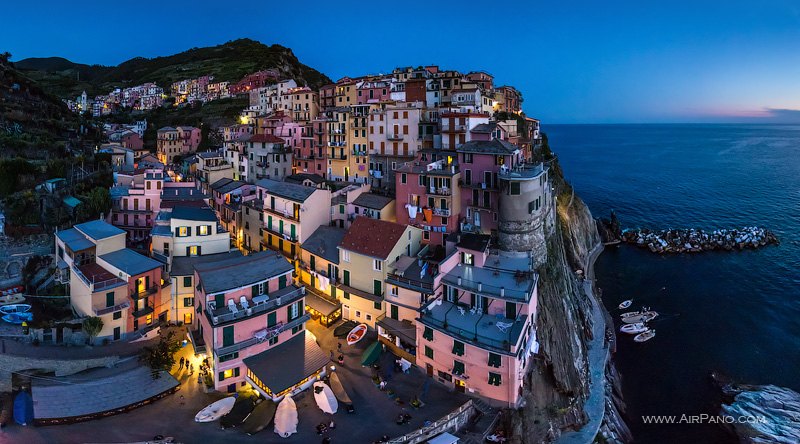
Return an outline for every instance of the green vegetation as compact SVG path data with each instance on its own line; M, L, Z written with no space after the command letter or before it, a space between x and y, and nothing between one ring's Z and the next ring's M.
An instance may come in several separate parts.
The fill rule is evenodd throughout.
M75 98L85 89L90 96L107 93L117 87L133 86L152 81L167 90L173 82L205 75L213 75L216 81L237 82L247 74L266 69L277 69L283 76L294 79L315 89L332 81L327 76L301 63L289 48L278 45L268 46L250 39L238 39L215 47L194 48L174 55L149 59L138 56L115 67L93 66L74 63L62 58L26 59L16 63L19 69L23 70L50 91L64 98Z
M141 351L139 357L139 361L144 363L151 368L151 375L153 379L159 379L161 371L168 371L175 365L175 353L180 350L180 343L175 337L174 331L165 336L161 336L158 343L153 346L145 346Z
M22 158L17 157L8 159L0 159L0 197L6 197L13 193L28 189L35 185L35 177L39 171L36 166Z
M83 320L82 327L83 331L89 336L89 340L90 344L93 344L96 337L102 329L104 324L101 318L97 317L88 317Z

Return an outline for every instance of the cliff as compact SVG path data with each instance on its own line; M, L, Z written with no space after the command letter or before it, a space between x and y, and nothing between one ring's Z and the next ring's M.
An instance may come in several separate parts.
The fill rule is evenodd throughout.
M554 232L546 237L548 255L545 263L538 270L540 277L538 294L537 337L540 344L539 356L526 380L525 407L512 414L513 435L525 443L537 443L550 441L557 437L562 429L577 427L588 421L582 407L589 391L587 343L592 339L593 313L592 303L584 292L581 278L589 264L589 254L600 242L595 222L588 208L566 182L558 164L555 160L551 165L551 175L555 189L557 218Z

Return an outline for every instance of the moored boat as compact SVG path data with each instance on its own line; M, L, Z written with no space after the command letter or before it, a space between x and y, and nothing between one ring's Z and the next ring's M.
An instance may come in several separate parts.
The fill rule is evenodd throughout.
M366 334L368 326L362 323L353 328L347 335L347 345L353 345L361 340Z
M619 304L618 308L621 309L625 309L629 308L632 304L633 300L632 299L630 300L626 300Z
M653 338L656 334L655 330L652 330L648 329L648 330L635 336L634 339L635 342L644 342L649 340Z
M196 414L195 419L196 422L210 422L220 418L231 411L235 403L236 399L235 397L231 396L219 400L209 405Z
M634 323L632 324L626 324L620 327L620 331L624 333L631 334L637 334L642 333L648 330L648 327L643 323Z

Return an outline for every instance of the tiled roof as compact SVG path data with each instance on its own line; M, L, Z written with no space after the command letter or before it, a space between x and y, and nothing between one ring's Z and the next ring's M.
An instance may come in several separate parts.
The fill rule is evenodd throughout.
M341 228L323 225L317 228L312 235L302 243L301 248L330 262L335 264L339 263L338 247L341 243L347 231Z
M75 226L78 230L94 240L100 240L125 233L125 231L110 224L102 220L94 220L76 225Z
M395 200L391 197L383 196L371 193L362 193L353 201L353 205L364 207L377 210L381 210Z
M304 202L318 189L314 187L309 187L298 184L286 182L281 182L269 179L262 179L256 182L256 185L265 189L268 193L300 203Z
M493 132L496 128L497 127L496 123L483 123L485 124L480 124L471 129L471 132L478 133L488 133L486 134Z
M250 142L269 143L285 143L285 140L279 137L269 134L257 134L250 137Z
M272 348L243 360L248 369L269 388L272 393L279 393L295 385L327 365L329 361L329 357L316 343L313 336L304 330L295 336Z
M215 190L234 181L230 178L221 178L210 185L210 188Z
M463 144L456 148L456 152L480 153L485 154L498 154L503 155L508 154L512 154L519 149L517 146L509 142L497 139L494 139L490 141L479 141L473 140Z
M406 226L397 223L359 216L355 220L347 232L340 245L340 248L375 258L383 259L387 259L390 253L405 232Z

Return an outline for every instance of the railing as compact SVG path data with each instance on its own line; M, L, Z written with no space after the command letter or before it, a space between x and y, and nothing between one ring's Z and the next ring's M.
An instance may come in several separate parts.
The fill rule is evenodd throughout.
M92 292L95 292L114 287L124 284L124 281L116 278L109 279L101 281L91 282L73 263L72 269L76 274Z
M127 300L122 303L111 307L106 307L98 309L99 308L94 308L94 312L96 316L100 316L115 312L120 310L125 309L130 307L130 304Z
M165 264L169 263L169 258L168 254L158 253L160 252L153 251L151 254L153 258Z
M305 295L305 287L297 287L291 286L269 295L269 299L263 303L251 305L248 309L244 309L237 304L237 313L230 312L214 314L211 310L205 309L213 325L217 325L223 323L246 318L278 308L296 301ZM216 311L226 310L226 307L218 307ZM283 290L295 288L289 291L283 291ZM249 303L252 303L252 299Z
M449 217L451 214L451 210L448 208L433 208L433 214L438 216Z
M399 275L394 273L389 273L386 279L387 283L390 283L396 285L413 287L413 289L433 294L433 284L414 279L410 279Z
M130 293L130 297L135 300L141 299L149 295L155 294L159 288L157 285L154 284L147 288L141 291L134 291Z
M450 188L428 188L428 190L427 194L443 196L451 196L452 194L452 189Z
M442 281L450 285L464 289L475 293L510 298L526 300L529 292L525 291L505 288L470 280L459 276L455 277L448 274L443 277ZM518 284L529 281L533 282L533 276L526 276L519 278Z
M132 311L132 315L134 318L138 318L152 313L154 312L154 306L152 301L148 302L143 308L135 310Z
M397 134L387 134L387 139L390 140L398 141L403 139L403 135Z
M261 339L253 337L232 345L218 348L215 353L218 357L233 353L241 350L256 344L264 342L284 331L288 330L304 323L311 319L310 315L304 314L299 317L289 322L281 324L271 328L267 327L267 336Z
M293 220L298 222L300 221L299 216L295 217L294 213L287 210L288 211L280 211L280 210L268 207L264 207L264 211L284 218Z
M468 401L452 412L436 421L433 422L428 425L400 437L391 439L386 443L393 444L414 444L422 442L430 438L434 435L438 434L447 430L457 430L460 421L462 425L466 423L475 408L472 399ZM448 425L453 421L456 421L453 425ZM459 420L462 415L464 417Z
M447 319L439 319L422 310L419 320L425 325L428 325L446 332L450 335L459 338L465 342L475 345L482 348L489 348L505 352L512 352L512 344L507 340L498 340L481 335L477 333L478 324L484 321L479 319L474 326L469 329L464 329L448 324ZM470 311L469 307L463 307L468 314ZM453 305L452 309L457 309L458 305L450 303ZM510 335L511 326L507 335ZM482 315L488 317L491 315ZM506 320L501 321L506 322Z
M265 222L263 229L268 232L274 235L279 236L283 239L286 240L293 242L297 242L298 239L296 234L294 235L283 233L273 228L268 227L266 223Z

